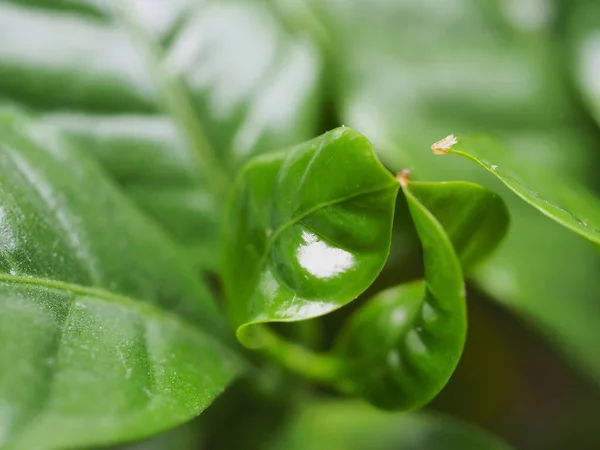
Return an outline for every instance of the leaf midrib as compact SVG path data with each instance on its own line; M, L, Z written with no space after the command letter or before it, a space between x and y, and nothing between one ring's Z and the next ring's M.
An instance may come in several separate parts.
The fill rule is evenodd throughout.
M298 216L288 221L283 224L273 232L267 241L259 261L258 260L256 275L260 274L261 270L264 265L272 246L275 241L283 232L314 212L320 209L358 197L374 193L388 189L398 185L395 179L391 179L386 185L352 194L341 198L339 198L326 202L319 203Z
M318 204L307 210L303 213L295 217L284 223L273 232L267 241L265 247L264 252L258 265L261 266L271 247L275 241L284 231L298 223L306 217L318 210L335 204L344 202L363 195L373 194L379 191L383 191L395 186L397 184L395 180L384 186L371 189L356 193L340 198Z
M159 310L154 306L140 301L127 296L102 289L57 280L24 276L19 276L2 273L0 276L0 283L20 284L24 284L43 287L72 293L77 295L94 297L111 303L115 303L125 307L135 309L142 313L154 316L163 319L171 316L171 312L164 310ZM185 324L183 320L179 319L178 322ZM198 332L203 330L192 328Z

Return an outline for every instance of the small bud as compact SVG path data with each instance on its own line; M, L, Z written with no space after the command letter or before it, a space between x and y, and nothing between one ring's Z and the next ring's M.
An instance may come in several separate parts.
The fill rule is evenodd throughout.
M449 135L443 139L433 144L431 148L434 154L447 154L450 149L458 142L457 137L453 135Z
M396 178L400 184L403 188L407 188L408 186L410 175L410 171L407 169L402 169L396 176Z

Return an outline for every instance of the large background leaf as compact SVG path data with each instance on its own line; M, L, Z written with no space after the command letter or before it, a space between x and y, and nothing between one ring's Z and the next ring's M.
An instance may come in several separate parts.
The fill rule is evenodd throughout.
M231 342L225 323L210 295L161 231L147 221L104 176L98 167L48 129L19 116L0 115L0 249L2 256L0 270L0 339L4 344L0 352L0 391L2 442L7 448L61 448L139 438L188 420L208 406L242 367L225 343Z
M94 153L130 196L180 242L199 263L214 269L219 216L215 210L225 199L214 199L206 189L207 184L197 158L198 146L205 145L217 155L226 172L232 172L253 154L273 150L314 136L319 118L317 96L321 67L318 50L308 39L292 32L283 24L267 2L230 1L226 2L115 2L116 9L94 10L92 1L83 8L76 2L54 0L50 2L0 2L0 96L27 105L76 137L85 149Z

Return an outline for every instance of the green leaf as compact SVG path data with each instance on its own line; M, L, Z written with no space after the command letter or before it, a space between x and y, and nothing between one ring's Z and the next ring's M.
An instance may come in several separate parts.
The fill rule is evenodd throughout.
M240 340L247 345L254 345L246 327L251 324L275 321L297 321L323 315L352 301L372 283L383 266L389 252L391 227L398 183L376 158L369 142L361 135L343 126L289 150L255 159L246 166L238 180L224 227L224 249L222 270L228 310Z
M550 173L539 170L532 166L527 166L525 170L519 170L519 163L503 146L492 140L481 138L460 138L456 144L446 152L459 155L475 162L493 174L522 199L555 221L595 243L600 244L600 199L584 188L582 184L559 173Z
M0 0L0 97L24 104L75 137L83 149L93 152L134 201L153 217L202 265L216 270L216 243L220 220L218 206L225 203L224 193L213 199L211 178L217 177L222 191L229 189L227 176L217 176L221 172L231 175L253 155L278 149L314 137L319 117L319 93L321 65L319 51L310 40L288 29L268 2L236 0L225 2L196 2L189 0L159 3L125 1L105 2L102 21L87 12L76 14L75 3L87 10L94 2L73 2L69 0L22 1L26 6ZM215 153L212 169L197 156Z
M97 167L47 128L19 117L2 114L0 120L0 314L0 406L0 445L8 449L38 448L45 449L95 445L141 438L189 420L207 407L241 369L240 361L228 347L230 339L226 325L209 294L161 231L139 214Z
M454 249L461 263L464 273L468 273L495 250L507 232L510 218L507 208L501 197L494 192L482 186L467 182L410 182L410 191L426 209L430 211L440 224L451 241Z
M456 367L464 346L466 335L466 317L465 292L460 263L442 226L411 192L411 188L404 188L410 211L423 247L425 271L425 280L399 286L379 293L358 311L341 332L335 350L345 361L350 390L358 392L377 406L390 409L409 409L419 407L431 400L444 386Z
M266 447L270 450L308 450L317 449L340 450L429 450L435 449L454 450L507 450L511 447L484 431L455 419L432 413L398 413L392 414L379 411L361 403L344 401L309 404L300 410L295 420L290 423L287 429Z

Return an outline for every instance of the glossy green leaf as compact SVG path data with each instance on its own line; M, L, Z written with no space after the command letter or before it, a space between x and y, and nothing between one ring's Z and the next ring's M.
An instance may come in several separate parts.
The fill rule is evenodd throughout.
M587 190L579 182L559 173L554 174L537 170L534 166L528 166L525 171L519 170L519 163L503 146L491 140L482 138L459 138L457 143L447 153L463 156L477 163L496 176L508 187L522 199L558 223L596 243L600 244L600 199Z
M511 447L484 431L455 419L431 413L398 413L392 414L379 411L362 403L338 401L337 402L317 403L305 406L284 432L266 447L270 450L441 450L507 450Z
M79 148L94 155L108 173L120 184L127 195L176 239L190 258L200 265L214 270L218 265L218 241L220 217L218 205L214 197L207 190L200 174L196 171L189 154L172 121L165 116L153 115L120 115L94 116L69 113L54 113L42 116L46 122L64 131Z
M241 369L240 362L228 347L230 339L226 325L209 294L161 231L146 220L108 180L99 168L49 129L18 116L0 115L0 319L0 445L8 449L40 448L49 449L99 444L140 438L189 420L207 407Z
M410 186L405 192L409 208L423 247L425 272L425 281L419 281L389 289L378 294L359 310L342 331L336 346L336 351L345 361L350 390L359 393L378 406L390 409L409 409L421 406L431 400L444 386L456 367L464 346L466 335L466 318L465 291L460 264L449 238L440 224L412 193Z
M461 263L464 273L468 273L495 250L507 232L510 218L506 205L500 196L494 192L482 186L467 182L410 182L410 191L426 209L430 211L440 224L451 241L454 249Z
M238 0L223 2L196 2L189 0L166 2L125 1L103 2L104 10L89 14L97 3L62 0L6 2L0 1L0 98L13 100L42 113L43 117L75 137L83 149L93 152L135 202L154 218L202 265L216 270L216 245L220 216L218 207L226 202L222 193L216 200L210 192L211 185L198 154L216 154L218 170L208 170L210 179L221 172L232 174L251 156L307 140L316 134L321 63L318 50L310 40L289 30L269 3ZM228 188L226 177L218 183Z
M244 168L238 181L224 227L224 249L222 270L229 314L238 331L238 337L247 345L252 345L252 339L244 329L247 325L272 321L296 321L323 315L340 307L353 300L371 284L383 266L389 251L391 226L398 183L376 158L369 142L361 135L348 128L342 127L329 132L318 138L285 151L255 159Z

